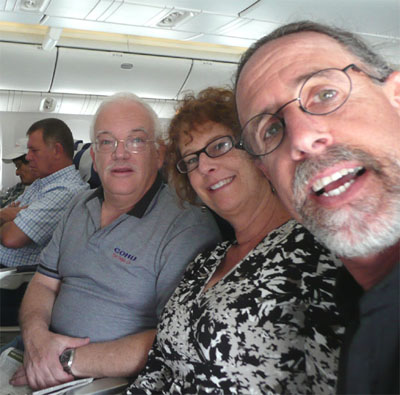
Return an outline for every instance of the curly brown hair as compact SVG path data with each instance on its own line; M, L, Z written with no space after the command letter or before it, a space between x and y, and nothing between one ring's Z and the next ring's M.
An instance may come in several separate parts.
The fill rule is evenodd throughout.
M210 87L203 90L196 96L192 93L186 95L177 109L176 114L171 121L168 130L167 159L166 166L170 182L174 187L178 196L182 202L187 201L192 204L199 204L196 199L197 195L190 183L187 174L180 174L175 166L182 157L179 150L179 142L182 135L191 136L192 133L200 133L199 126L211 121L223 125L232 131L233 136L240 137L240 126L236 111L234 96L232 90L223 88Z

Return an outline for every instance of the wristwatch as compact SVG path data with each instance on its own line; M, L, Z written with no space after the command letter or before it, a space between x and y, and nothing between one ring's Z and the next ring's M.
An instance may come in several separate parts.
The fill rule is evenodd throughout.
M64 350L62 354L60 355L59 360L65 372L66 372L72 375L72 366L75 354L75 349L73 348L69 349Z

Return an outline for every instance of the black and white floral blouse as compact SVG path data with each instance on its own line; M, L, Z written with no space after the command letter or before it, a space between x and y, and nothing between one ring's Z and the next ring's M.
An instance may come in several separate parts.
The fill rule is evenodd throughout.
M272 232L221 280L204 292L204 288L232 243L223 242L210 252L199 255L189 266L180 284L164 309L158 328L156 341L150 353L147 365L135 382L128 388L128 393L225 394L335 394L338 355L343 329L335 306L333 294L337 267L342 265L303 227L292 220Z

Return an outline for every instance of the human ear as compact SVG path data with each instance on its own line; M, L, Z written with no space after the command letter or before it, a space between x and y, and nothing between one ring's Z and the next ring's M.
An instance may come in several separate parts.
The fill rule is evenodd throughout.
M59 142L55 142L53 146L54 151L57 157L61 156L63 154L64 150L63 146Z
M400 71L393 71L387 78L384 84L384 88L383 88L389 100L393 107L397 109L400 114Z
M95 154L93 148L93 143L90 147L90 154L92 159L93 165L94 170L97 172L98 172L95 159Z

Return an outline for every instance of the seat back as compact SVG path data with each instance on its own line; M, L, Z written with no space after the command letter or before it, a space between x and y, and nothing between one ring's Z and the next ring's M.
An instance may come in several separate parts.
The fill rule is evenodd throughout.
M18 311L29 282L35 273L37 265L31 265L29 266L22 266L11 268L4 268L0 269L0 301L1 305L0 314L0 325L2 328L7 327L14 327L18 326Z

